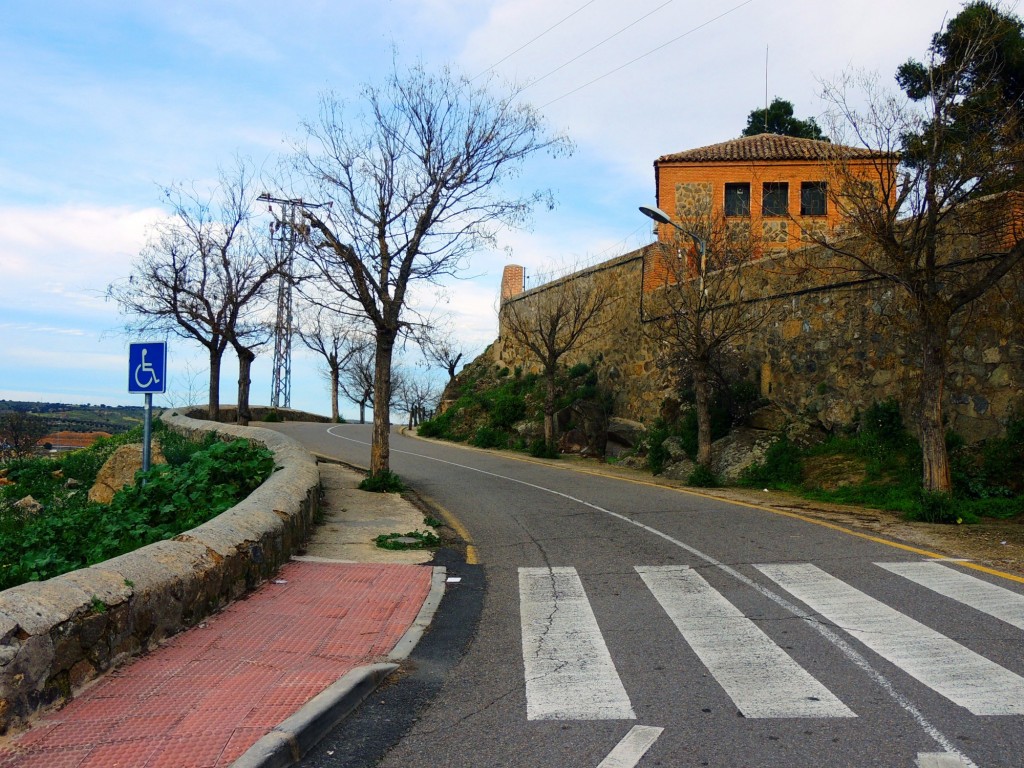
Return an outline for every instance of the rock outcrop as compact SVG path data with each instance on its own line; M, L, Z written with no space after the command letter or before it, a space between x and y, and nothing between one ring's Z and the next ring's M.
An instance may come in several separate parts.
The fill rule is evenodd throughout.
M100 469L95 482L88 495L90 501L108 505L116 492L126 485L134 481L135 475L142 467L143 444L129 444L118 447ZM153 442L151 454L151 465L167 464L158 443Z

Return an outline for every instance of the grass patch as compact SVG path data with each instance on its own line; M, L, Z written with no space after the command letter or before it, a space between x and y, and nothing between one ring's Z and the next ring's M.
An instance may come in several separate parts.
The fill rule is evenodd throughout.
M392 533L379 535L374 540L377 547L389 550L414 550L431 548L440 546L441 542L439 537L431 531L413 531L405 533ZM404 541L400 539L409 539L412 541Z

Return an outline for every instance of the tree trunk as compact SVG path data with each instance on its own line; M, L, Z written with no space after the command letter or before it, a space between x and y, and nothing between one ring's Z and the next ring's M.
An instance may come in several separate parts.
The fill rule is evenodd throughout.
M209 378L208 401L208 419L215 422L219 420L219 390L221 363L222 351L212 346L209 350L209 365L210 369Z
M711 399L707 361L697 360L695 364L694 375L694 385L696 405L697 425L697 464L705 468L710 469L712 459L711 444L712 440L711 427L710 401Z
M331 411L332 421L336 423L340 422L339 401L340 368L336 366L332 366L330 373L331 401Z
M255 358L255 354L249 349L239 346L236 350L239 363L239 369L236 423L241 426L247 426L251 418L250 402L251 379L251 365Z
M557 439L557 426L554 419L556 396L556 391L555 370L554 366L545 366L545 378L546 388L544 404L544 433L546 443L550 446L554 446Z
M926 492L951 493L952 487L949 460L945 442L945 428L943 422L942 408L945 374L945 332L940 333L934 324L926 323L922 331L922 370L919 395L920 438L923 462L922 486Z
M394 332L378 331L376 341L374 380L374 393L373 426L371 444L370 475L374 476L390 470L390 450L389 446L390 428L390 407L392 382L391 375L392 359L395 337Z

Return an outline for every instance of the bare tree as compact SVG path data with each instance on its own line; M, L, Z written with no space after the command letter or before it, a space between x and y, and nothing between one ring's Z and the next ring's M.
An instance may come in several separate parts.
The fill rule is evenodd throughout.
M829 185L829 204L838 206L847 222L849 238L821 242L837 260L836 268L893 284L902 295L908 336L920 365L917 413L923 457L923 488L929 492L951 492L950 464L946 449L943 403L952 334L955 322L1024 258L1024 239L1013 225L1013 201L985 196L1004 187L1008 168L1019 167L1024 155L1024 142L1017 138L1015 110L997 108L982 118L963 112L972 101L964 96L987 88L987 68L973 66L991 50L990 31L983 25L973 30L958 58L938 61L941 52L933 45L928 71L933 73L927 93L910 93L916 102L883 92L872 78L851 78L826 86L825 96L831 103L833 132L840 140L848 136L875 152L874 172L868 180L837 152ZM867 96L867 107L859 110L848 95L851 84ZM961 130L965 124L986 124L987 130Z
M435 327L429 329L421 335L419 342L427 363L439 366L448 373L448 383L455 381L456 371L459 364L467 355L467 349L449 332Z
M654 319L647 327L647 334L670 369L680 378L692 378L698 429L697 464L709 469L712 459L711 409L714 378L720 376L723 357L733 345L762 326L775 310L775 302L763 297L754 302L746 300L753 270L765 270L765 262L753 262L755 251L749 236L729 232L723 217L713 217L709 200L706 209L687 211L685 231L675 231L675 241L652 251L659 268L651 271L661 277L661 284L648 301Z
M339 382L339 388L342 395L359 407L359 424L365 424L365 413L367 405L375 408L374 388L375 356L372 344L360 345L342 372Z
M222 172L218 183L206 194L180 185L165 190L172 216L154 227L150 240L133 266L131 277L108 285L107 294L129 318L126 327L129 332L171 333L198 342L207 350L209 361L208 416L215 421L219 417L221 361L228 344L240 349L240 367L252 361L246 339L251 343L257 319L269 302L268 291L283 265L279 257L268 253L252 227L253 176L245 161L239 161L232 175ZM240 399L247 399L248 374L240 378Z
M610 320L607 310L614 299L607 284L595 276L577 273L564 278L541 292L508 300L501 307L500 326L541 365L545 382L544 419L545 442L554 446L558 436L554 417L557 394L557 375L561 361L568 354L580 348L601 333Z
M436 409L441 395L441 391L436 382L426 376L417 376L407 375L404 379L398 393L398 401L407 414L409 427L415 427L428 418Z
M408 291L411 285L457 274L471 252L493 241L496 226L520 224L545 194L509 195L501 193L502 184L519 169L524 160L540 151L568 148L565 139L548 137L537 112L511 94L500 98L445 69L433 75L416 66L405 74L393 73L380 85L366 85L362 92L362 110L349 114L337 96L324 95L318 119L305 125L307 140L298 150L297 166L311 186L311 196L331 208L302 211L312 230L307 254L326 283L346 300L358 305L372 326L375 338L375 402L370 468L372 476L389 470L389 409L393 352L401 334L408 329Z
M323 358L330 387L332 420L336 422L340 421L339 400L339 393L342 371L356 356L365 353L371 345L365 330L350 319L321 307L310 307L303 315L298 328L298 335L305 346Z
M43 419L22 411L11 410L0 414L0 463L31 454L34 450L37 442L47 434L48 428L47 422Z

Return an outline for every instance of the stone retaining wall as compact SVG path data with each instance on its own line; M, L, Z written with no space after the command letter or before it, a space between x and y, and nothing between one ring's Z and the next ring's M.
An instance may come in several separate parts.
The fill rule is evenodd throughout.
M210 521L169 540L42 582L28 583L0 592L0 735L39 709L70 700L81 685L216 611L273 575L310 534L319 502L319 475L315 460L293 439L268 429L210 424L171 412L160 416L170 427L186 434L214 430L226 440L243 438L270 448L278 469L246 499Z
M900 290L882 280L856 279L826 250L814 246L787 256L760 259L744 266L744 302L771 302L775 308L770 320L731 350L729 372L733 381L749 381L792 418L817 423L829 430L848 424L870 404L895 397L902 405L908 425L913 423L919 365L918 356L903 324L910 311ZM543 302L547 292L560 290L569 280L600 281L618 298L598 319L604 332L565 357L564 365L599 360L596 370L601 385L614 394L613 415L650 424L661 412L664 401L675 396L672 378L662 364L655 320L659 312L656 285L660 283L655 247L650 246L532 289L505 301L502 309L517 302ZM948 370L945 410L950 426L971 443L1002 434L1009 419L1024 414L1024 341L1018 291L1008 277L1002 290L993 290L957 317ZM537 360L504 328L505 311L499 314L499 339L490 349L494 365L539 370ZM985 252L984 246L962 240L967 253Z

